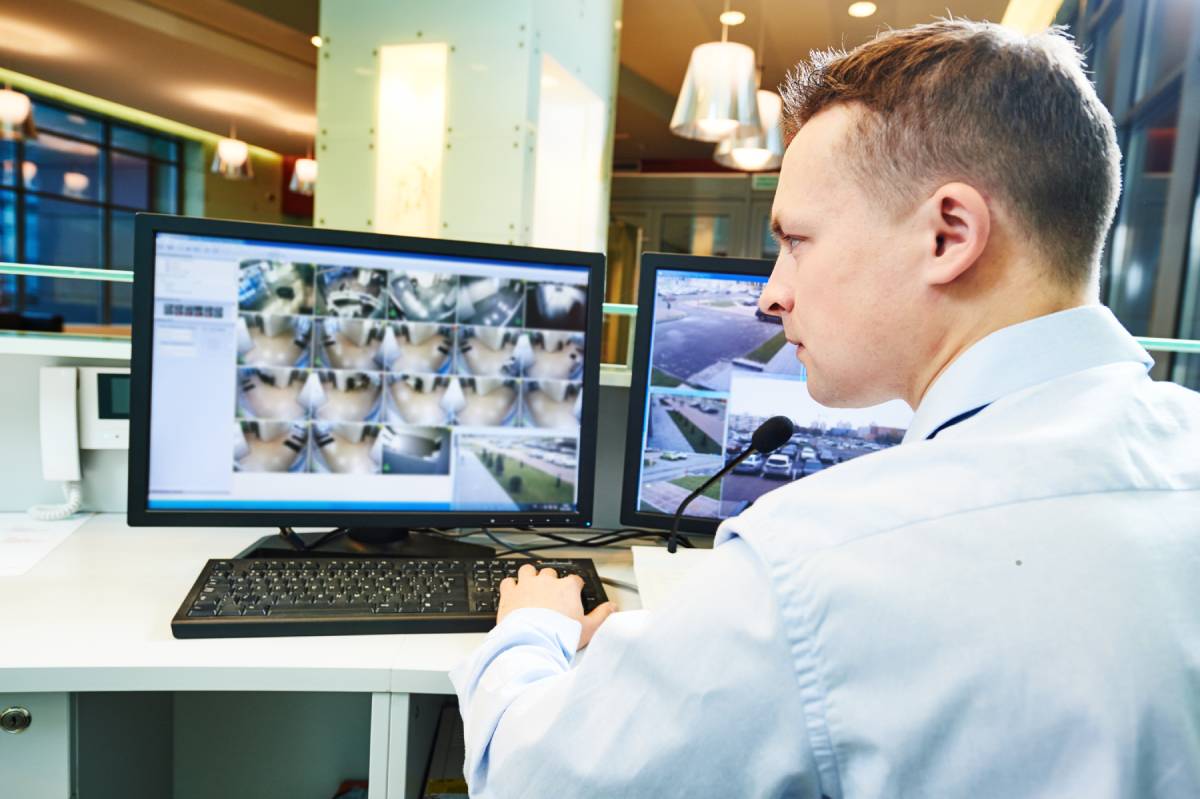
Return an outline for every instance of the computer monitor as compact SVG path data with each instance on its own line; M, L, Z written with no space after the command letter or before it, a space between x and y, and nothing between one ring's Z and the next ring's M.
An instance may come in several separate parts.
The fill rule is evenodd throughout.
M815 402L805 388L805 370L786 338L779 318L762 313L756 305L772 269L773 261L649 253L642 256L633 360L621 519L626 525L669 529L671 517L685 497L745 448L758 425L776 414L790 417L796 429L789 442L768 457L753 455L689 505L679 527L684 532L713 533L721 519L735 515L768 490L900 442L913 414L908 405L898 400L864 409L830 409Z
M591 519L604 258L599 254L141 214L136 219L129 520L134 525L324 526L392 530L478 526L588 526Z

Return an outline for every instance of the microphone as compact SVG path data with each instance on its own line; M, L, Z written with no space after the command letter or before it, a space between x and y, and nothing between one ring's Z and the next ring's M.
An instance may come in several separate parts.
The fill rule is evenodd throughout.
M750 445L688 495L678 507L672 519L672 524L667 546L668 552L674 553L677 547L678 527L684 511L691 502L715 482L722 478L751 454L757 452L766 455L788 442L794 431L794 425L787 416L774 416L762 423L752 434Z

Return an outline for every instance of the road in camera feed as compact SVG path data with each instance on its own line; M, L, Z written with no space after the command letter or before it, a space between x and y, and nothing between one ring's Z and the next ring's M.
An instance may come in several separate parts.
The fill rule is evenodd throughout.
M456 479L462 505L513 510L568 508L575 500L576 450L577 442L573 439L542 439L530 440L509 438L464 436L460 439Z
M801 374L801 367L794 355L794 348L787 345L782 326L756 316L757 289L748 290L740 282L723 291L706 291L700 294L674 295L659 293L655 307L656 319L654 332L652 385L673 386L680 384L706 390L727 391L735 361L743 368L755 371L769 370L776 373ZM724 282L696 280L703 284Z

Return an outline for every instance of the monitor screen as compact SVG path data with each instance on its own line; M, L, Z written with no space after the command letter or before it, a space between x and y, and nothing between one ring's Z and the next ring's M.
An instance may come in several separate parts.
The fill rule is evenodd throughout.
M628 475L621 518L624 523L662 527L686 496L747 446L756 427L775 414L790 417L796 429L789 442L768 456L752 455L691 503L681 529L711 533L720 519L736 515L763 494L787 482L802 479L839 463L900 443L913 411L901 400L861 409L830 409L815 402L806 390L804 368L786 337L779 318L763 314L756 305L770 273L772 261L649 254L643 257L627 452Z
M559 520L582 511L581 487L591 474L581 467L585 404L592 403L594 387L585 392L589 316L599 310L590 295L596 270L585 260L554 262L512 257L550 251L468 245L483 255L469 256L427 251L446 247L384 249L273 239L270 226L241 225L241 237L157 230L152 237L153 280L145 507L150 511L405 513L422 515L507 514L507 523Z

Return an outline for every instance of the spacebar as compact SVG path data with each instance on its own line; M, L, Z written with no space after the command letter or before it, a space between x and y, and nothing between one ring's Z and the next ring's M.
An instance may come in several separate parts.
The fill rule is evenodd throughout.
M332 607L324 606L311 606L305 607L271 608L267 617L279 617L290 616L297 617L330 616L374 615L372 609L368 608Z

